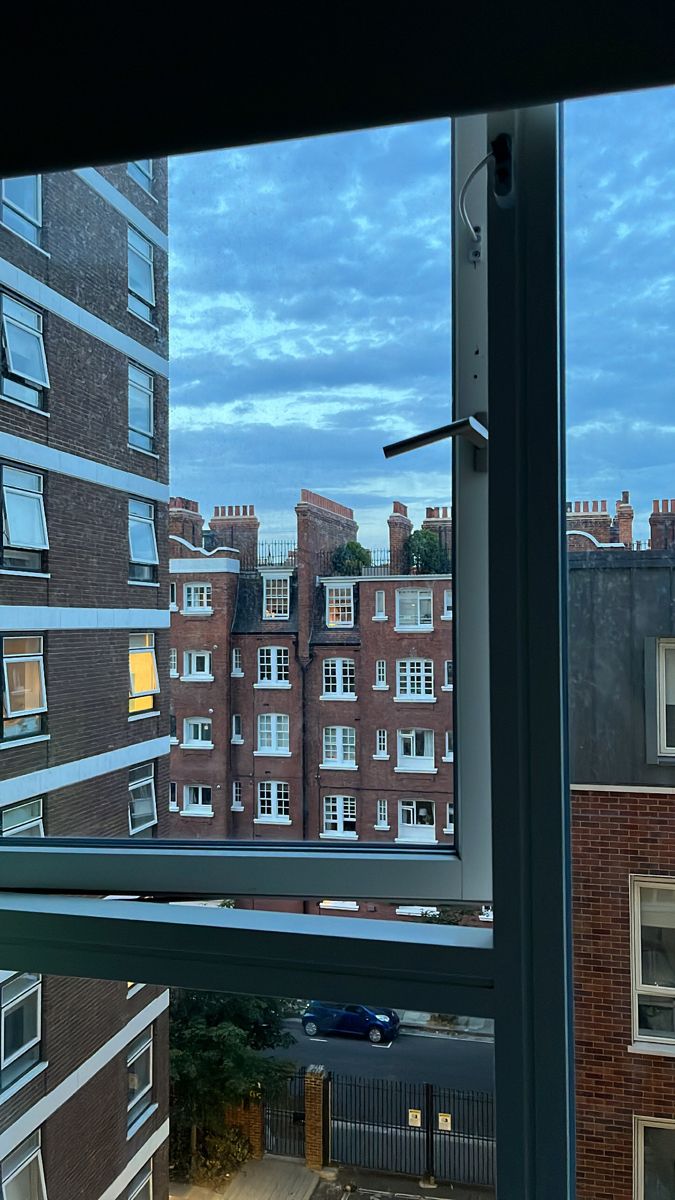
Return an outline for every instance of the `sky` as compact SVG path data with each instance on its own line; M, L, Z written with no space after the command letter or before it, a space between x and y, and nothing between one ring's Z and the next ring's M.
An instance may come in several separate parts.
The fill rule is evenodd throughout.
M364 545L386 546L386 519L394 499L405 501L417 526L427 506L450 501L450 450L444 443L386 463L382 444L449 420L451 385L450 328L450 124L443 120L175 158L170 161L170 253L172 492L198 500L206 518L217 504L256 504L263 537L294 537L296 504L303 486L354 507ZM576 101L565 106L566 369L568 416L568 498L609 500L609 508L627 488L636 509L636 537L645 537L652 498L675 495L675 88Z

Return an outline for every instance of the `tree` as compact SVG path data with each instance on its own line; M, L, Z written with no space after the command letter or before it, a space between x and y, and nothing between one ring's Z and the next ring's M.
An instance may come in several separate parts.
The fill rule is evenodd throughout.
M225 1106L275 1090L290 1071L292 1064L263 1056L262 1050L292 1045L295 1039L283 1029L283 1011L279 1002L259 997L226 995L174 989L170 997L171 1159L174 1169L193 1178L201 1164L213 1159L215 1146L224 1170L246 1159L246 1148L240 1135L224 1138Z
M332 558L332 566L337 574L351 576L362 574L362 567L371 565L371 551L365 548L357 541L350 541L335 549Z
M406 552L408 569L420 574L436 574L449 572L450 568L449 558L445 548L441 545L438 535L433 530L425 529L419 529L410 534L406 543Z

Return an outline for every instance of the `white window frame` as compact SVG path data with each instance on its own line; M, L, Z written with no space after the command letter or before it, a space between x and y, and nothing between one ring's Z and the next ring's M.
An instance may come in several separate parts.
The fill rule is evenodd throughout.
M269 780L259 780L256 786L256 816L253 824L291 825L292 821L290 814L290 786L287 781ZM269 805L271 812L263 813L262 804ZM269 796L262 797L262 790L270 788Z
M7 464L2 465L3 544L11 548L27 550L49 550L49 543L46 514L44 504L44 481L42 473ZM12 529L11 505L8 499L13 496L24 497L28 496L35 500L41 529L41 536L31 542L24 542L13 537ZM19 480L11 482L13 476L23 476L27 479L36 478L39 482L39 490L28 486L22 487ZM5 482L9 473L10 482Z
M354 795L332 794L322 796L322 828L319 836L323 839L358 840L357 816L358 812L357 799ZM346 821L354 821L354 830L345 829ZM338 827L334 830L328 830L325 825L333 821ZM330 803L334 810L334 815L329 815L327 807Z
M634 1200L645 1200L645 1173L644 1169L645 1161L645 1132L647 1128L672 1130L675 1138L675 1119L638 1115L634 1115L633 1120L633 1194Z
M128 308L133 314L150 323L156 304L156 297L154 263L154 247L148 239L131 225L128 225L128 250L127 266L128 286ZM150 282L149 297L131 287L130 258L132 254L150 266ZM131 245L134 237L144 244L142 249L137 245ZM146 311L138 311L141 307Z
M242 651L240 647L235 647L232 649L231 670L231 676L240 678L244 677L244 673L242 663Z
M5 293L2 293L2 310L1 314L2 334L6 357L8 374L41 390L50 389L50 380L47 363L43 332L43 321L41 312ZM41 376L26 374L18 370L13 360L10 330L13 327L37 339L42 372ZM28 315L22 318L22 310Z
M254 685L254 689L283 689L287 690L291 688L290 675L290 650L287 646L268 645L258 646L257 657L258 678ZM269 658L269 675L266 674L268 669L264 662L267 657Z
M183 656L183 673L180 677L182 682L213 682L214 678L212 667L212 651L200 649L189 649L184 651ZM202 655L207 661L207 670L201 672L194 669L196 658Z
M181 615L187 616L198 615L209 616L213 614L212 599L212 585L208 582L194 581L183 585L183 606L181 610ZM195 605L187 601L193 598L201 592L208 603Z
M149 1190L147 1200L153 1200L153 1159L151 1158L132 1181L127 1191L127 1200L136 1200L146 1186L149 1185Z
M21 1143L0 1162L0 1191L4 1200L7 1194L7 1185L23 1172L28 1169L33 1161L37 1159L38 1165L41 1195L37 1200L47 1200L47 1195L44 1170L41 1149L41 1132L39 1128Z
M387 680L387 663L386 659L377 659L375 665L375 682L373 685L373 690L384 691L388 691L389 687Z
M140 631L129 635L129 701L143 697L160 695L160 684L155 645L155 634L147 631ZM151 655L154 669L154 685L145 690L135 690L134 675L131 669L132 655ZM157 710L153 703L153 707L129 712L130 720L150 714L157 715ZM131 641L132 637L143 637L145 641L144 645L132 646Z
M169 673L171 678L179 678L178 665L178 651L176 647L171 647L169 651Z
M398 835L396 839L397 843L437 844L436 831L436 804L434 800L417 797L407 797L399 800L398 807ZM430 805L434 818L432 823L413 821L415 822L404 822L403 817L405 811L412 811L417 818L417 809L422 805Z
M2 1005L0 1009L0 1071L10 1066L41 1043L42 1035L42 976L38 974L33 976L25 975L31 981L26 983L24 990L19 993L10 1001ZM7 1016L35 995L37 999L36 1010L37 1015L36 1026L36 1034L10 1055L5 1056L5 1028ZM20 972L0 981L0 998L3 988L14 979L22 979ZM27 1071L32 1068L28 1066ZM20 1075L16 1081L20 1080Z
M455 809L454 800L446 801L446 821L443 830L445 834L454 836L455 830Z
M643 983L642 974L641 929L640 897L643 889L658 889L673 893L673 914L675 920L675 877L654 875L646 876L633 875L630 879L631 960L631 990L632 1042L635 1047L658 1053L658 1047L667 1047L675 1056L675 986L671 987ZM641 1032L639 1025L639 997L644 997L671 1003L674 1011L674 1031L672 1037L660 1037L655 1033L653 1037Z
M6 179L0 180L0 221L4 227L9 229L15 234L31 245L40 247L42 226L42 176L38 175L27 176L36 180L36 210L35 214L28 212L14 201L9 199L5 193ZM8 208L23 221L32 226L36 232L35 241L29 237L6 220L4 208Z
M386 728L378 728L375 732L375 751L373 755L373 759L384 761L389 760L388 745L388 733Z
M325 620L327 628L352 628L355 622L354 603L354 585L342 583L325 583ZM331 619L330 613L332 607L336 607L338 611L344 610L348 615L341 619Z
M453 616L453 598L452 588L445 588L443 594L443 610L441 616L441 621L451 621Z
M385 831L390 831L390 826L388 819L388 802L386 798L381 798L376 800L376 820L373 828Z
M6 718L11 719L42 714L48 711L48 707L44 668L44 639L39 635L31 634L9 633L2 636L2 660L4 691L4 703L6 710ZM12 704L8 672L8 664L17 662L37 662L39 667L40 689L43 703L33 708L14 711ZM40 641L40 650L32 653L24 654L7 654L4 647L4 643L14 637L18 638L22 637L33 638Z
M235 780L232 784L232 798L231 811L239 812L244 811L244 806L242 796L242 784L240 780Z
M657 689L658 703L657 709L658 715L657 721L658 725L658 754L663 757L675 757L675 745L669 746L666 740L666 717L667 683L666 660L669 653L675 657L675 639L661 638L657 643L658 666L657 671L658 685Z
M400 773L413 773L436 774L437 770L435 763L435 735L433 729L422 727L411 727L397 730L397 764L393 771ZM432 753L421 755L409 755L405 753L404 748L410 738L416 740L418 734L423 734L425 745L431 743Z
M214 749L214 744L212 739L213 729L212 717L195 716L185 718L183 724L183 741L180 746L181 749L197 750L202 751L209 751ZM200 728L208 726L210 735L208 739L192 737L194 725Z
M38 829L38 836L44 837L43 810L43 798L39 796L5 806L0 809L0 837L21 837L30 836L28 831L32 829ZM37 814L29 817L25 820L10 828L4 829L4 818L6 814L21 809L27 809L32 805L38 805Z
M452 692L454 689L454 660L450 659L451 660L444 660L443 677L444 681L441 690L447 692ZM451 682L447 682L450 678Z
M354 658L336 657L325 657L322 663L322 692L320 696L320 700L356 701L356 664ZM331 674L334 674L336 690L332 692L329 687ZM353 686L349 691L350 681Z
M150 502L133 497L129 497L129 512L128 516L129 526L128 532L129 536L129 554L130 562L142 565L158 566L159 560L157 545L155 523L155 506ZM152 547L148 556L140 555L134 551L132 535L132 529L135 526L149 527L152 535ZM132 504L142 505L147 511L147 515L132 511Z
M242 714L237 712L231 714L231 744L240 745L244 744Z
M377 621L388 621L388 616L386 613L386 597L384 589L376 589L374 599L374 612L372 620Z
M213 816L213 785L209 784L188 784L183 784L183 794L182 813L188 815ZM206 790L209 790L211 799L208 803L202 798ZM190 789L194 789L198 794L199 799L190 798Z
M131 1102L127 1101L127 1136L135 1127L142 1117L152 1105L152 1101L140 1107L142 1101L152 1094L154 1083L154 1075L153 1028L151 1026L130 1044L126 1059L127 1075L134 1062L145 1054L149 1052L149 1083L136 1096Z
M322 733L322 761L319 768L326 770L345 770L354 771L358 770L356 758L356 729L352 726L342 725L324 726ZM335 757L330 756L334 742ZM346 749L349 753L345 754Z
M132 160L127 163L127 173L142 189L152 196L152 183L154 175L153 168L153 159L146 160ZM143 162L149 162L149 171L140 165Z
M173 812L177 812L179 808L177 797L177 790L178 786L176 781L170 781L169 786L169 811Z
M268 621L288 620L290 616L290 587L291 577L290 572L262 572L263 584L262 619ZM279 593L272 601L270 595L273 590ZM274 585L282 584L281 591ZM280 605L279 600L283 601Z
M396 590L396 614L395 631L400 632L433 632L433 588L417 588L405 587ZM417 622L402 623L400 615L400 601L403 596L409 599L415 595L417 614ZM420 609L423 598L429 601L429 621L422 622L420 618Z
M146 829L154 827L158 822L157 815L155 769L155 761L149 761L145 764L140 764L130 771L140 771L141 767L147 768L146 776L128 780L128 821L130 838ZM132 827L132 793L135 789L145 786L148 782L151 786L152 802L153 810L151 818L135 828Z
M436 698L434 692L434 664L433 659L408 658L396 660L396 680L397 684L395 702L436 703ZM419 685L422 690L418 691L413 690Z
M148 445L138 446L129 439L129 445L134 449L150 453L154 452L155 423L154 416L155 405L154 396L154 376L149 372L135 363L129 361L128 366L128 431L148 440ZM142 428L132 423L131 410L131 393L132 387L143 393L147 398L149 410L149 428ZM142 380L132 377L133 371L138 376L143 376Z
M291 757L290 742L290 715L285 713L266 713L257 715L257 746L253 756ZM269 745L262 745L262 741L267 741L266 736L261 739L261 732L263 725L269 718L270 724L270 734Z
M442 757L442 762L450 763L454 761L454 731L446 730L444 735L445 749L444 755Z
M169 606L171 611L177 611L177 586L176 582L171 581L169 585L169 589L170 601Z

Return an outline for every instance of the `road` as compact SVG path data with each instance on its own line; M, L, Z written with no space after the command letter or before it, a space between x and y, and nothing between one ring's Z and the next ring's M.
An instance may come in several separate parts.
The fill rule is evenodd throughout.
M358 1077L434 1084L449 1088L493 1092L494 1083L493 1045L484 1041L403 1033L390 1045L372 1045L366 1040L332 1036L310 1039L303 1033L301 1022L287 1021L287 1029L297 1040L289 1049L278 1049L271 1052L274 1057L288 1059L303 1067L317 1062L334 1073Z

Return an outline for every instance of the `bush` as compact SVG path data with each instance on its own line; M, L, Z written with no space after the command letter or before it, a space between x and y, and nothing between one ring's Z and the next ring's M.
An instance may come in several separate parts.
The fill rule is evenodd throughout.
M442 546L436 533L429 529L421 529L413 532L407 540L405 550L407 561L406 565L408 570L413 570L419 574L436 574L447 573L451 570L448 555Z
M338 575L361 575L363 567L371 565L371 552L356 541L350 541L335 550L332 557L332 568Z

